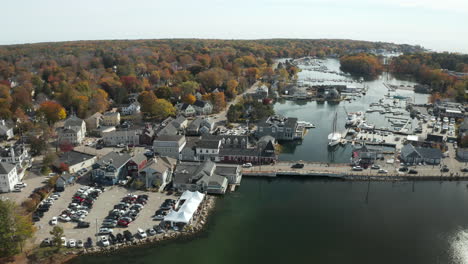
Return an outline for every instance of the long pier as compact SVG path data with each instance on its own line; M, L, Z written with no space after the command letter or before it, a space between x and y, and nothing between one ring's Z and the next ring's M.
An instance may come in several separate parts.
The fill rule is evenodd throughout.
M409 180L442 180L446 181L461 180L468 180L468 173L456 172L451 169L452 173L442 173L439 166L425 165L415 167L419 174L408 174L408 172L399 172L394 164L387 164L380 167L388 171L387 173L379 173L378 170L370 169L365 169L361 171L353 171L350 164L342 163L338 164L330 163L306 162L297 162L305 165L304 168L298 169L292 168L293 162L279 162L273 165L269 165L255 166L251 168L243 168L243 177L265 177L269 178L284 177L296 177L316 179L325 178L343 180L371 180L380 181Z

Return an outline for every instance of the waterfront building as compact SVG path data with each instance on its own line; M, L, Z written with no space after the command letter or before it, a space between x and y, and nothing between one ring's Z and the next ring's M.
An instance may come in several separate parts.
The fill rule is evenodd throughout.
M260 121L257 125L256 136L259 138L265 136L272 136L277 140L281 140L288 141L298 139L302 139L305 133L305 128L298 125L298 119L290 117L289 118L276 115L267 118L266 120Z
M5 122L5 120L0 120L0 138L2 138L8 140L12 139L14 137L13 126L10 125Z
M145 183L146 188L156 188L161 192L172 180L173 169L177 161L178 160L167 157L156 157L150 160L145 166L145 167L140 170L139 175L140 180Z
M407 164L417 164L421 163L432 164L436 165L440 164L442 158L442 154L441 150L436 148L420 147L416 147L411 144L406 144L401 150L400 157L401 161Z

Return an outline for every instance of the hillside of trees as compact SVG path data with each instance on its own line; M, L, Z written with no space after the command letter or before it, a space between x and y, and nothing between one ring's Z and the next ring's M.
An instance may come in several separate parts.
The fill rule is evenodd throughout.
M390 71L397 75L405 75L414 77L416 81L430 86L434 95L433 98L453 98L460 102L466 101L466 96L465 92L468 88L468 78L458 78L449 74L445 70L468 73L468 55L449 53L417 53L415 54L406 54L392 59L390 66Z
M149 40L83 41L0 46L0 118L7 119L11 118L25 121L33 114L51 123L64 118L71 110L80 117L84 118L96 112L103 112L111 106L119 106L128 102L129 95L145 92L144 96L139 96L142 106L151 117L157 114L171 115L175 111L168 106L181 102L193 102L195 94L202 95L205 100L211 100L216 111L222 109L227 102L243 91L261 77L265 80L271 80L274 75L285 76L294 72L294 69L271 69L274 58L289 57L293 58L309 55L322 57L331 55L336 56L379 49L396 51L417 50L421 48L412 46L347 40L305 40L283 39L257 40L209 40L175 39L173 40Z
M374 78L378 76L383 71L383 67L378 57L370 54L360 53L362 54L350 55L346 55L340 58L340 65L341 63L340 69L345 72L351 73L351 74L359 77Z

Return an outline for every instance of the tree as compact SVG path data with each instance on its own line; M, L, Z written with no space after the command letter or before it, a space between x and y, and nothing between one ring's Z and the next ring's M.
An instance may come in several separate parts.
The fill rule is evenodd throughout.
M192 104L196 101L196 97L194 95L190 94L187 94L183 96L182 100L183 102L188 104Z
M66 118L66 112L64 108L59 104L55 102L51 101L47 101L43 103L40 106L38 111L44 115L44 116L47 120L49 124L54 123L58 121Z
M226 85L227 86L226 95L227 97L231 99L236 97L237 93L238 95L237 89L239 82L233 79L232 79L228 81Z
M168 101L164 99L157 99L151 110L151 115L160 120L162 120L170 116L174 116L176 112L176 110L174 106Z
M73 144L69 143L71 142L65 141L61 143L60 142L59 149L60 147L60 151L64 152L68 152L73 150L74 148Z
M25 242L28 238L32 237L34 229L32 224L28 217L24 216L19 213L19 209L13 201L5 200L0 200L0 257L9 257L14 255L20 253Z
M150 113L152 110L156 102L157 98L152 91L144 91L140 93L138 97L138 100L141 106L141 111L145 113Z
M199 85L197 82L193 81L185 81L187 82L183 82L180 86L182 93L182 95L193 94L198 90L199 90Z
M159 98L165 99L168 100L171 98L172 92L170 88L166 86L161 86L163 87L158 87L155 92L156 96Z
M90 107L92 113L99 112L104 112L109 107L108 94L107 92L102 89L97 89L91 98L89 103Z
M50 235L52 235L53 246L54 245L55 245L58 251L62 246L62 242L61 238L63 237L64 232L62 227L56 225L56 226L53 227L52 231L50 231Z

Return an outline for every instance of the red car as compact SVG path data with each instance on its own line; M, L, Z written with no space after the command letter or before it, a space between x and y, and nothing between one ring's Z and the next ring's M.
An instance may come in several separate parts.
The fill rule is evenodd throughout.
M128 226L130 222L123 220L119 220L118 223L119 226L128 227Z

